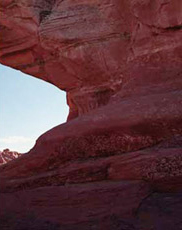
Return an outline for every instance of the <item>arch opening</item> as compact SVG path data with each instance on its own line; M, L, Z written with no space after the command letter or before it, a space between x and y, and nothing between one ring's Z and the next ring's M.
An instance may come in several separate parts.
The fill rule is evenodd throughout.
M0 113L1 117L0 122L0 152L4 149L8 149L22 153L28 152L34 145L36 140L40 135L53 127L65 122L67 118L69 109L66 103L66 93L60 90L51 84L33 77L25 74L21 72L5 66L0 65Z

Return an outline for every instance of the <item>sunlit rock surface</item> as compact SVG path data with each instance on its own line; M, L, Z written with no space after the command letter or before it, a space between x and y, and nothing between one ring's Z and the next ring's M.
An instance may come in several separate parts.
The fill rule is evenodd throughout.
M1 208L2 229L40 229L87 230L91 229L102 230L149 230L177 230L182 228L182 192L182 57L182 2L178 0L67 0L63 1L59 0L22 0L18 1L2 0L0 4L0 63L18 69L35 77L40 78L53 84L67 93L67 100L70 110L67 123L56 127L41 136L32 150L17 160L0 167L2 210Z
M19 153L15 151L10 151L9 149L5 149L2 151L0 151L0 165L2 165L8 163L8 162L17 158L21 156L22 154Z

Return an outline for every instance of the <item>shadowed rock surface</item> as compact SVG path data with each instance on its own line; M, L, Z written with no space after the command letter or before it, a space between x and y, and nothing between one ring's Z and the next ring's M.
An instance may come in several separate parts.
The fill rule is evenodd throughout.
M0 211L1 223L1 229L16 230L26 229L95 230L182 230L182 209L181 205L182 177L182 35L182 2L178 0L109 0L79 0L48 0L22 0L18 1L2 0L0 4L1 17L0 22L0 63L9 66L51 83L67 93L67 100L70 110L67 123L58 126L50 130L41 136L32 150L18 159L0 167L0 196L2 207Z

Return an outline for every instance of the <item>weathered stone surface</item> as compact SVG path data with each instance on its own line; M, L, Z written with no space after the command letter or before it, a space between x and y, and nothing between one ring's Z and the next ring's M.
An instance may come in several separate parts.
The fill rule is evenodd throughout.
M1 191L17 191L23 189L51 186L52 185L57 186L71 184L80 184L84 183L109 180L109 181L132 180L140 180L146 182L150 187L152 189L159 191L180 191L182 188L182 164L181 166L182 158L181 154L182 148L180 147L178 148L172 148L168 149L162 148L154 148L116 156L98 158L80 159L60 165L53 169L39 173L35 171L31 173L30 170L34 168L31 163L26 165L27 158L25 163L21 162L30 174L25 176L20 170L16 168L12 171L12 165L9 165L9 169L4 166L5 172L1 171L1 177L2 175L5 183L1 182ZM14 174L16 169L18 173ZM51 163L50 166L54 166Z
M9 200L9 203L3 202L2 204L5 210L19 214L18 219L22 218L22 211L25 215L29 215L32 212L39 218L55 223L59 223L63 229L69 229L73 228L77 229L81 228L86 229L105 229L107 219L111 216L118 216L122 215L125 218L130 217L136 209L143 198L145 198L149 191L146 185L140 182L129 182L111 182L93 183L81 185L58 187L46 187L42 189L37 189L10 194L2 194L3 201Z
M18 230L41 230L45 229L66 230L98 230L162 230L181 230L181 226L182 158L182 43L182 2L178 0L94 0L90 1L84 0L51 0L22 0L18 1L2 0L0 4L1 17L0 24L0 62L51 83L67 92L67 100L70 110L67 123L57 126L40 137L31 151L18 159L0 167L0 197L2 206L1 213L1 229Z
M112 182L92 183L81 185L71 185L59 187L55 186L29 190L25 190L20 192L1 194L2 201L1 204L3 208L0 213L1 221L0 223L1 229L6 229L21 230L25 229L29 230L48 229L58 230L63 229L67 230L76 229L80 229L85 230L89 229L102 230L106 229L113 230L119 230L123 229L130 230L162 229L173 230L181 230L181 204L182 198L180 193L165 193L161 194L150 191L145 184L138 181L126 181L124 182Z
M168 230L181 229L182 227L181 218L182 202L182 195L178 193L174 194L175 193L162 193L164 194L152 193L147 199L143 200L140 206L137 211L138 227L138 229L142 230L151 229L155 229L159 230L164 229Z
M0 165L6 164L7 162L11 162L10 161L15 159L21 156L22 154L19 153L14 151L10 151L9 149L5 149L2 151L0 151Z
M12 163L4 166L1 175L4 176L8 175L12 177L26 177L37 174L56 169L63 164L71 160L82 159L105 157L126 153L153 146L163 141L167 141L172 138L180 136L182 132L181 121L182 116L181 95L182 94L178 91L166 94L154 95L132 99L122 102L118 102L114 104L106 106L94 112L54 128L43 135L38 139L36 144L29 154L25 155L20 159L21 163L20 164ZM148 104L150 101L150 108L148 108Z
M167 88L170 90L181 89L181 55L182 47L181 43L182 35L181 31L182 21L181 10L182 4L180 0L174 0L166 1L162 0L130 1L126 0L78 1L71 0L67 1L54 0L50 1L43 0L39 1L30 0L22 1L7 1L3 0L0 6L1 14L0 24L1 28L0 53L0 62L21 70L24 72L47 81L66 91L68 96L68 103L70 107L70 119L108 103L114 95L122 89L121 93L121 97L128 96L135 93L143 94L147 94L154 90L157 93Z

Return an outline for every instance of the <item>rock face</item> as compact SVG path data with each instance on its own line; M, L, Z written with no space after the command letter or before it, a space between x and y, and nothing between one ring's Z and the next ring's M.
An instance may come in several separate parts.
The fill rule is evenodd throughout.
M91 0L68 0L64 1L56 0L22 0L18 1L2 0L0 4L1 15L0 22L0 62L31 75L49 82L67 92L67 100L70 110L67 123L57 126L40 137L31 151L17 160L6 165L1 166L0 171L0 197L3 209L0 210L1 224L1 229L21 230L26 229L102 230L150 230L177 230L182 228L181 220L182 216L182 114L182 2L178 0Z
M8 65L29 74L47 81L66 91L68 96L68 103L70 107L70 114L69 119L71 119L106 104L118 93L120 98L135 94L148 94L154 91L159 93L163 90L176 90L181 88L181 29L182 17L181 10L182 4L180 0L167 1L163 0L147 0L143 1L139 0L109 0L82 1L69 0L65 1L55 0L21 0L17 2L10 0L2 0L0 4L1 10L1 29L0 56L1 63Z
M5 149L2 151L0 151L0 165L2 165L8 163L8 162L17 158L21 156L22 154L19 153L14 151L10 151L9 149Z

